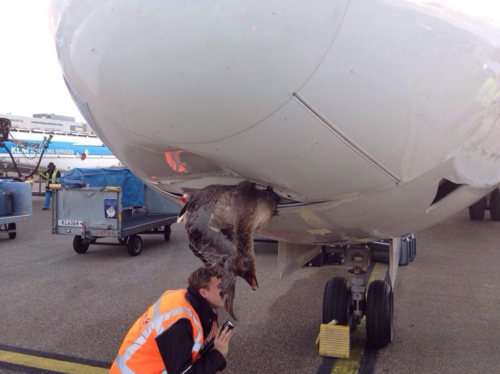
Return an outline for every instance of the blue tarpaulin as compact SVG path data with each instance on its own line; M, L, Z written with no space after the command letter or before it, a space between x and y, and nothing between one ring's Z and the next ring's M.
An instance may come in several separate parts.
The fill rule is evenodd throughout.
M93 187L120 186L122 190L122 207L145 206L144 187L143 182L134 175L130 170L122 168L74 168L65 173L59 180L67 187L74 187L79 184L85 183Z

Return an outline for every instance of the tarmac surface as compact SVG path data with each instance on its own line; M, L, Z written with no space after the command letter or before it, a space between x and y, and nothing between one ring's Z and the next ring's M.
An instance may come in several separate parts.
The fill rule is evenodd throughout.
M2 346L85 359L103 366L113 361L124 335L138 316L166 290L185 287L188 274L202 263L188 249L187 238L183 226L173 224L171 242L165 243L162 235L143 235L144 249L139 257L130 257L124 247L92 246L85 255L79 255L72 250L72 236L51 235L51 211L41 211L43 198L34 197L34 220L18 224L17 238L10 241L5 233L0 233L0 248L2 259L0 269L0 351ZM418 257L408 266L399 268L395 297L395 343L375 353L374 360L363 368L363 373L497 373L500 366L500 324L498 320L500 301L500 222L490 221L488 213L484 222L472 222L465 211L440 224L417 234ZM345 268L333 265L316 268L304 267L281 281L277 275L277 245L260 243L256 245L258 290L253 292L244 281L238 278L235 304L236 322L228 356L228 365L224 373L330 373L333 359L319 358L315 344L320 323L324 285L332 276L346 276ZM0 363L0 373L45 372L4 365ZM220 320L229 319L225 312L220 312Z

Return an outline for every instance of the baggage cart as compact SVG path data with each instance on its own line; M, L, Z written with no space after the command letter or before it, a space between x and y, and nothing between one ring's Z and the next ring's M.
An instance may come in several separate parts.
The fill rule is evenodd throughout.
M86 253L90 245L102 245L125 246L130 256L138 256L142 250L142 239L140 235L149 234L162 234L165 241L169 241L171 232L170 225L176 222L180 207L147 186L143 186L145 206L122 206L122 188L117 186L97 187L73 187L69 188L62 185L51 185L53 192L53 199L52 203L53 213L52 228L53 234L73 236L73 249L80 254ZM109 238L114 238L117 242L101 241Z
M32 219L32 207L31 184L10 178L0 178L0 232L7 232L9 239L15 239L17 235L16 226L17 222L27 221Z

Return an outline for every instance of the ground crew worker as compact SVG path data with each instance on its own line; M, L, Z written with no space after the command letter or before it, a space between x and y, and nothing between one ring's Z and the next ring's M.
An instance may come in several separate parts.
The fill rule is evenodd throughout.
M175 374L211 374L223 370L226 366L225 357L227 353L231 332L228 328L219 328L215 309L224 306L224 298L221 293L221 276L220 271L213 267L209 268L203 266L194 271L189 277L188 281L189 285L187 289L166 292L136 321L127 334L111 367L110 374L158 374L162 373ZM214 337L214 348L200 356L200 352L206 341L210 341Z
M45 200L43 208L43 210L48 210L50 206L50 202L52 194L52 191L49 186L57 181L55 180L61 177L61 173L57 170L55 164L52 162L50 162L47 167L47 170L45 174L40 174L45 180Z

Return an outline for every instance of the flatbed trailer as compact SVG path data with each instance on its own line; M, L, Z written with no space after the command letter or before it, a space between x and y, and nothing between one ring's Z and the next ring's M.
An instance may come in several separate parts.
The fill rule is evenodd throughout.
M17 230L16 223L32 220L32 207L31 184L24 182L15 180L11 178L0 178L0 232L7 232L9 239L15 239L17 235Z
M52 230L53 234L73 236L73 249L80 254L86 253L90 245L103 245L126 246L130 256L138 256L142 250L142 237L138 234L162 234L165 241L169 241L171 232L170 225L176 222L180 207L145 185L144 189L145 206L126 207L122 206L122 191L120 187L111 186L105 187L92 187L70 188L59 185L51 185L54 194L52 204L53 211ZM116 243L100 240L110 238L116 239Z

